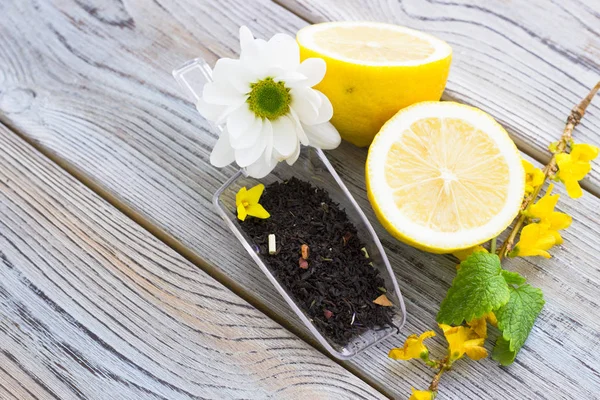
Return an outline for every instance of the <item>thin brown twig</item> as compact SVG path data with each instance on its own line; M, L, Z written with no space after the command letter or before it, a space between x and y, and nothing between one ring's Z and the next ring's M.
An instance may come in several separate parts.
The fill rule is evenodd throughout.
M556 159L556 154L564 153L571 141L574 128L579 124L585 113L587 108L598 91L600 91L600 80L582 101L572 109L570 114L567 119L566 125L560 140L554 153L551 159L542 171L544 174L544 181L528 196L524 200L521 207L521 211L527 210L529 206L538 196L544 184L549 177L555 174L557 170ZM521 212L507 239L504 242L498 251L498 255L500 259L506 256L513 248L515 239L527 217L525 213Z
M432 392L436 392L438 391L438 387L442 374L450 369L450 365L448 363L448 359L446 356L446 358L442 360L439 362L440 368L439 370L434 377L428 389L428 390Z

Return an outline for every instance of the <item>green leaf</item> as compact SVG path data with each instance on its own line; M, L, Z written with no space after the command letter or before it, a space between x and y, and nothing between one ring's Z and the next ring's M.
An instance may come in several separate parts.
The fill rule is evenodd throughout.
M494 311L498 321L498 328L502 331L504 339L510 342L509 349L517 354L525 342L532 328L537 317L541 311L545 303L542 291L530 285L526 284L516 288L510 287L510 298L507 304Z
M515 285L519 286L525 283L526 279L518 273L509 271L503 270L502 273L506 281L509 285Z
M493 350L492 355L492 359L500 363L501 365L506 366L510 365L514 360L516 356L516 352L510 349L510 342L506 340L500 335L497 339L496 344Z
M510 295L509 287L504 277L498 256L494 254L477 252L470 255L460 266L445 299L441 303L437 318L437 322L453 325L460 325L464 320L469 321L475 318L480 318L485 314L504 305L509 301Z

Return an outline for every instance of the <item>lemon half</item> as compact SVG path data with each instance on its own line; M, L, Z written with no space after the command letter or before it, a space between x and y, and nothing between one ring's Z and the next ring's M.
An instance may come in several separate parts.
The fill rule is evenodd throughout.
M327 71L324 79L315 88L323 92L331 101L335 113L331 121L343 138L358 146L367 146L384 123L400 109L416 102L440 99L449 73L452 51L447 43L428 34L404 27L390 24L371 22L330 22L307 26L298 32L297 37L301 52L301 58L318 57L326 61Z
M512 222L519 212L525 189L525 175L519 151L504 129L488 114L478 109L453 102L422 102L401 110L383 126L370 147L366 167L366 177L368 196L379 220L389 232L397 238L418 248L437 253L446 253L478 245L498 235Z

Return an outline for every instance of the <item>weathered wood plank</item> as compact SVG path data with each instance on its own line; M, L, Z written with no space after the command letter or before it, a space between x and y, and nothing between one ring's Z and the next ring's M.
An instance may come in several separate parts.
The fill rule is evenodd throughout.
M0 118L162 238L235 289L244 289L243 295L279 321L300 332L307 333L232 236L222 226L209 201L214 191L234 170L216 170L208 164L208 154L216 138L190 104L181 97L170 76L170 70L184 60L200 55L212 59L237 53L237 26L247 24L262 38L279 31L293 32L306 23L266 0L190 1L148 3L140 1L116 2L97 8L86 2L64 0L55 5L50 3L1 5L4 18L0 22L0 97ZM581 208L574 212L575 224L566 235L566 246L552 261L511 261L511 268L529 276L533 284L544 288L549 303L516 365L508 369L497 368L492 361L458 364L455 371L444 378L442 398L516 398L555 398L555 393L567 393L562 397L591 396L600 389L598 369L589 359L589 349L599 349L598 323L594 315L599 292L598 257L592 246L600 235L598 224L600 202L588 194L581 202L564 201L565 209ZM406 334L431 329L439 305L455 273L452 257L425 254L395 241L376 222L365 196L363 169L366 152L344 143L341 148L329 153L336 168L377 229L386 248L407 301L409 321L402 335L368 351L347 364L395 397L404 397L411 386L426 387L432 373L416 363L397 363L386 358L389 348L400 344ZM441 351L443 339L437 339L437 351Z
M0 296L0 398L118 398L122 399L247 398L383 398L376 391L254 308L191 264L34 150L0 124Z
M311 23L333 20L373 20L400 24L431 33L447 41L454 49L452 66L444 99L468 103L488 111L504 125L522 150L541 161L548 160L547 146L562 129L569 111L600 79L600 2L596 0L545 1L465 0L454 1L436 0L347 0L274 0ZM600 146L600 105L592 105L578 132L578 140ZM600 170L595 170L585 183L587 188L600 196Z

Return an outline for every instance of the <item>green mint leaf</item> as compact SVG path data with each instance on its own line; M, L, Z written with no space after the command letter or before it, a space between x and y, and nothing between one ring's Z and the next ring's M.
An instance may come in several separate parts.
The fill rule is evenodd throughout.
M519 286L525 283L526 279L518 273L504 270L502 272L504 278L509 285L515 285Z
M437 322L453 325L458 325L464 321L470 321L475 318L479 318L491 311L499 308L507 303L510 297L509 287L503 275L498 255L481 252L471 254L461 265L445 298L442 302L437 317Z
M542 291L530 285L526 284L516 288L510 287L510 299L506 304L495 311L498 322L498 328L502 331L504 339L510 342L509 349L517 354L525 342L532 328L537 317L541 311L545 303Z
M500 363L501 365L506 366L510 365L514 360L516 356L516 352L510 349L510 342L506 340L500 335L497 339L496 344L493 350L492 355L492 359Z

